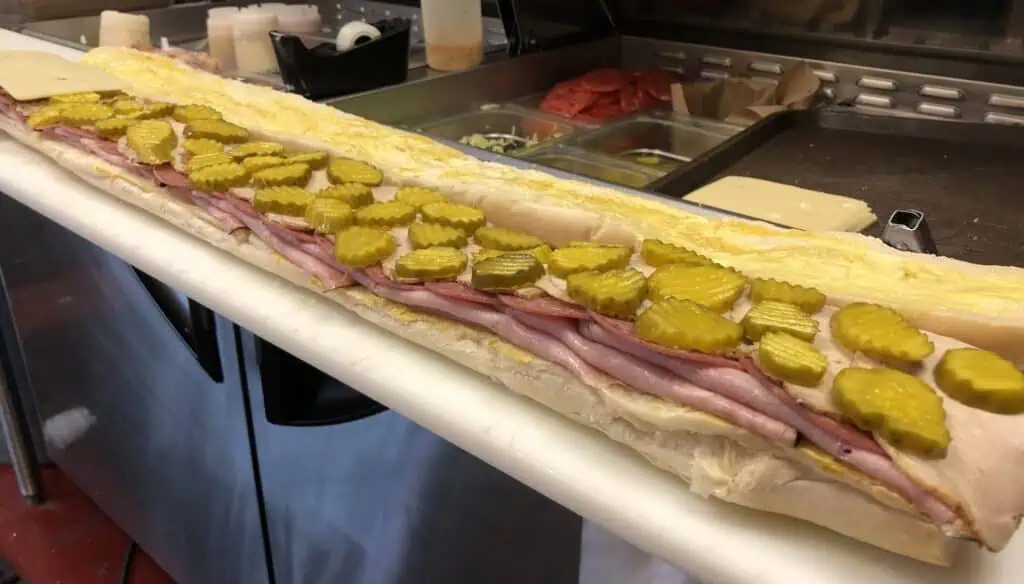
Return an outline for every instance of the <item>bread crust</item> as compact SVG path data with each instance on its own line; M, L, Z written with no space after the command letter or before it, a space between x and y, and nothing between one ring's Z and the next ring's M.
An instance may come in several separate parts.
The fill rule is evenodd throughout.
M964 542L944 535L938 527L925 520L897 496L880 487L856 483L801 462L798 453L782 453L750 433L692 409L634 392L612 382L601 388L587 386L559 366L537 358L484 331L411 310L378 297L359 287L324 293L306 274L252 237L244 240L219 230L198 208L181 202L162 189L64 143L45 139L6 120L0 120L0 127L23 144L42 153L84 181L124 202L149 212L228 253L296 285L326 296L346 309L396 335L438 353L501 384L516 393L529 398L636 451L654 465L684 480L696 493L752 508L802 519L893 552L938 565L948 565ZM597 213L567 211L554 222L574 229L567 238L624 243L638 237L631 230L613 225ZM481 205L490 213L507 213L513 223L551 210L534 202L510 203L491 197L461 193L460 200ZM274 140L301 145L294 140L267 135ZM322 145L302 144L322 149Z

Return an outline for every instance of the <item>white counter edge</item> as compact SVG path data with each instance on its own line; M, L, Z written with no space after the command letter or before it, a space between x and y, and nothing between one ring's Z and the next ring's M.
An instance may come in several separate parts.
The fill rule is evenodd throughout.
M126 205L66 174L46 159L5 137L0 138L0 190L53 220L382 403L574 511L597 522L645 550L678 565L705 584L778 584L943 583L1010 584L1024 571L1024 539L1018 536L1001 556L973 555L953 570L938 569L889 554L804 523L702 499L690 493L684 483L652 467L629 450L424 349L393 336L348 313L335 304L237 260L153 216ZM70 50L0 29L0 49L43 49L73 56Z

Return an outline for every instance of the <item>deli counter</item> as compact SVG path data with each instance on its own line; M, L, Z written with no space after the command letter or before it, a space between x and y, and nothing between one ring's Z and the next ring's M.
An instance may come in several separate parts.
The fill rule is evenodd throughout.
M53 461L178 582L313 583L626 582L616 570L650 555L680 569L689 582L967 582L1009 584L1024 568L1024 542L1019 535L1002 554L967 553L953 568L937 568L875 549L809 525L706 500L611 441L342 311L334 304L245 264L60 172L5 136L0 141L0 265L4 387L18 416L4 422L9 449L24 467L24 493L45 500L33 463ZM301 73L238 77L307 96L351 113L423 134L483 159L599 183L711 217L750 217L770 221L771 200L736 210L686 198L722 176L754 177L866 202L878 219L862 230L896 247L989 264L1022 265L1024 201L1016 195L1024 126L1024 3L889 2L878 0L779 3L650 0L606 2L485 2L482 7L485 55L479 67L444 74L427 68L417 3L320 3L324 39L333 39L345 22L404 22L408 45L400 79L330 91L301 83ZM552 104L552 88L595 71L620 70L640 93L644 71L660 71L685 84L740 78L772 87L800 66L815 80L812 102L759 117L682 114L670 95L594 117L594 103L570 116ZM72 57L98 43L99 8L22 0L19 13L3 12L0 49L45 50ZM150 15L152 43L203 51L208 5L137 1L114 8ZM598 524L607 549L587 533Z

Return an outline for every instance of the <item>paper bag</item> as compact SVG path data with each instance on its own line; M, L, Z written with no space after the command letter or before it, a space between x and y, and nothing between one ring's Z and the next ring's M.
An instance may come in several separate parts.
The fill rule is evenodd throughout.
M672 86L673 111L686 115L706 117L744 125L748 125L775 112L788 109L805 109L815 104L821 84L810 65L802 61L784 74L776 83L761 78L729 78L708 82L677 84Z

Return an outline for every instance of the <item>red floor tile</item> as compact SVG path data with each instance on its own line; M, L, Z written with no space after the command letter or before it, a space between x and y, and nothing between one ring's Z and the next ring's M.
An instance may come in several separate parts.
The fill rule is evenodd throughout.
M37 506L30 505L20 496L12 469L0 466L0 552L30 584L117 584L130 540L80 491L55 467L47 467L43 472L48 502ZM128 584L174 584L173 580L167 575L144 552L138 551L133 559Z

